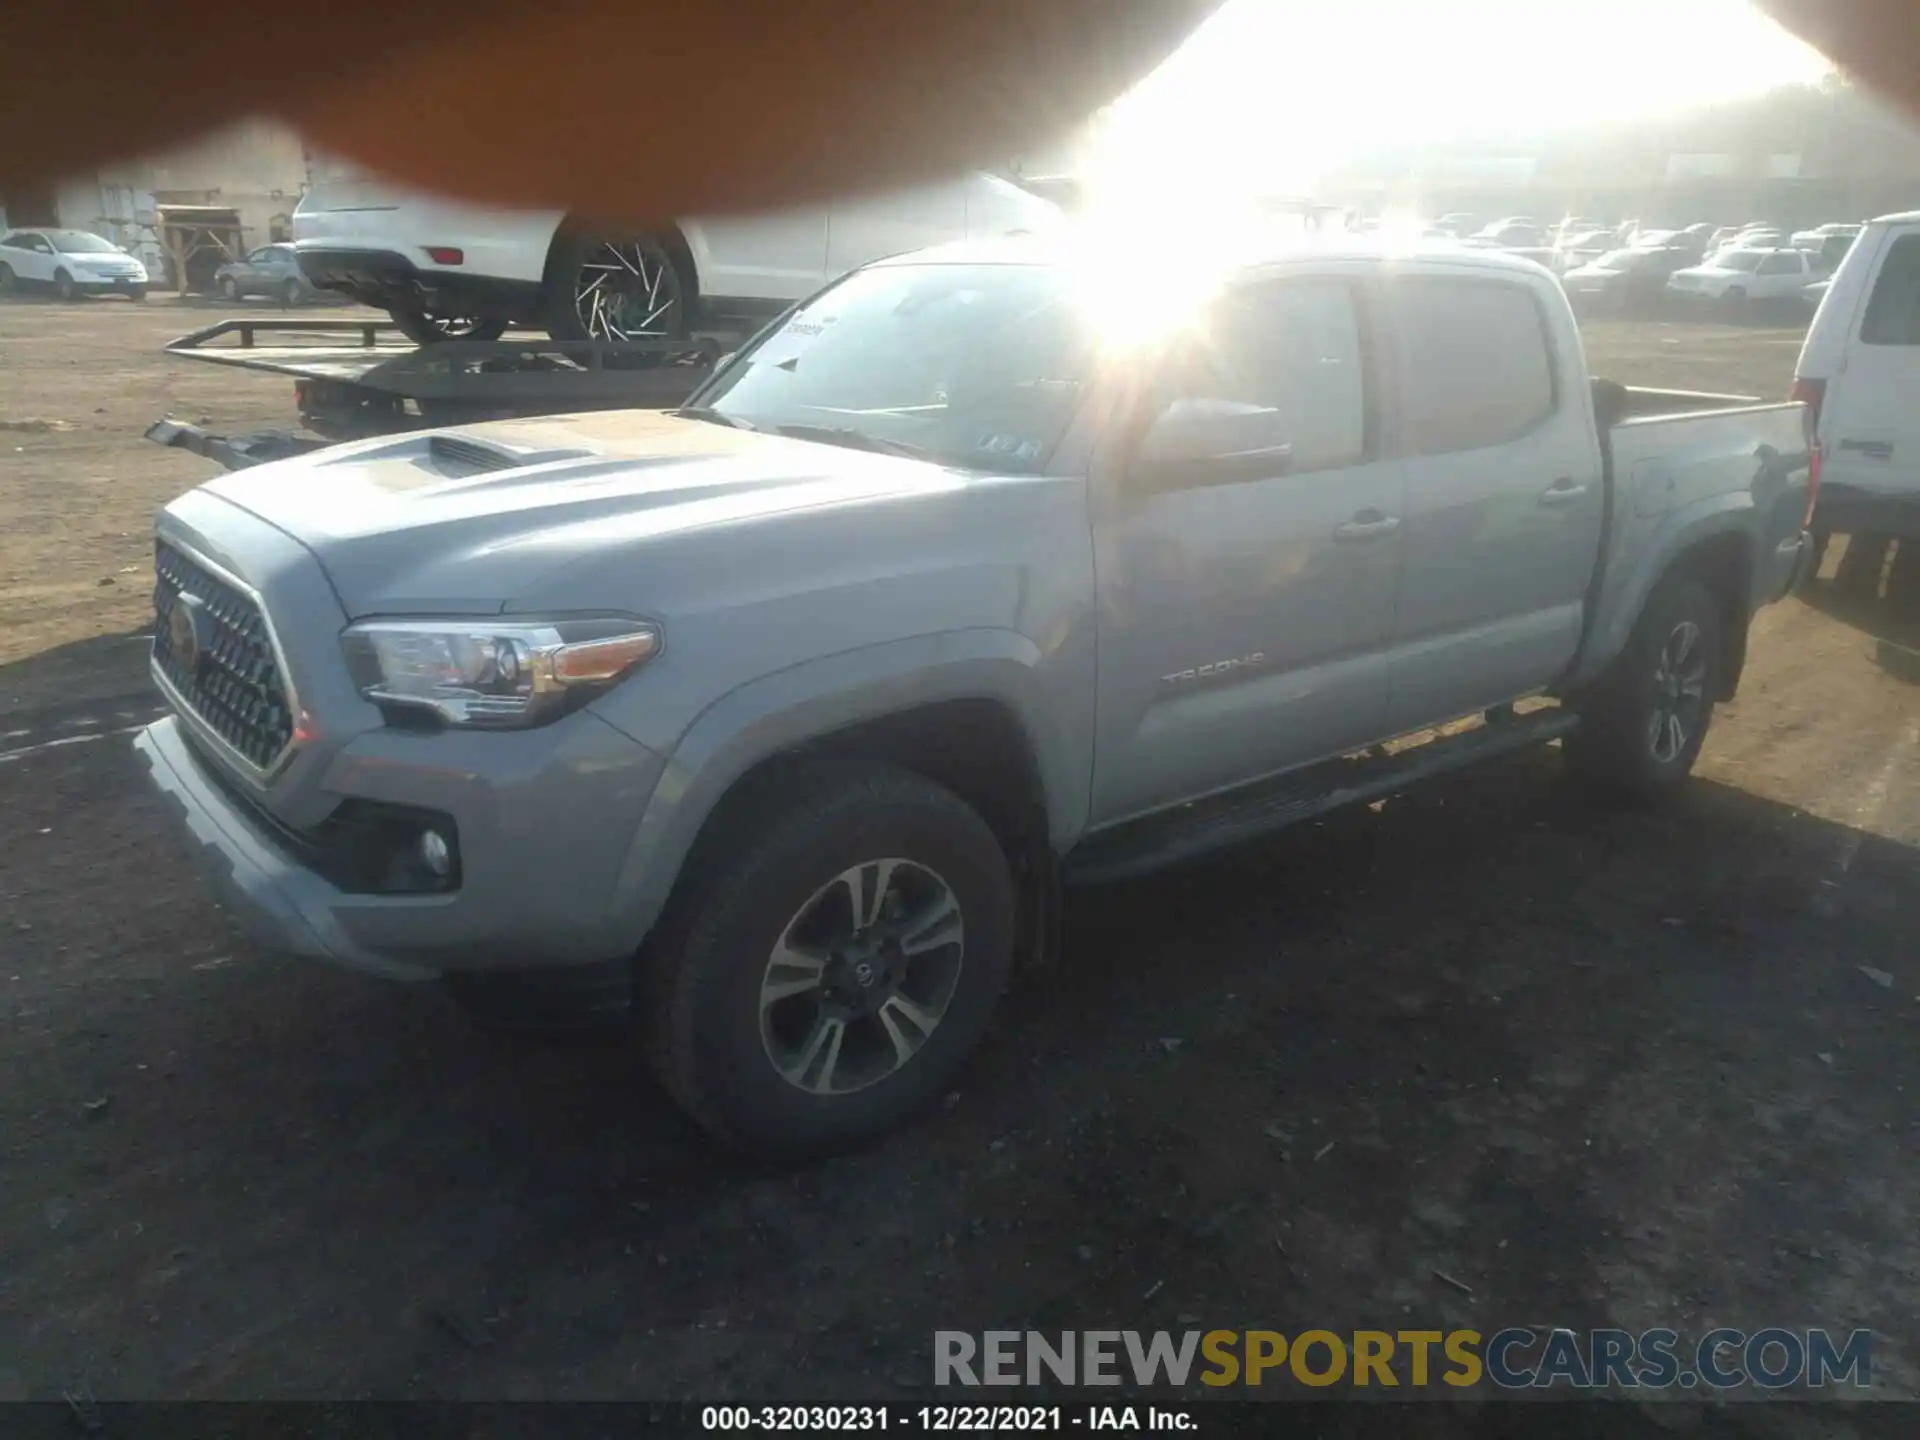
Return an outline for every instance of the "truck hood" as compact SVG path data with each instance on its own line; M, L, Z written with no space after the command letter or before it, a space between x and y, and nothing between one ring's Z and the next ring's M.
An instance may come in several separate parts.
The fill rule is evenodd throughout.
M577 561L606 559L616 549L653 545L693 531L761 523L797 512L948 495L972 477L936 464L752 432L651 411L612 411L470 426L335 447L308 457L242 470L210 482L204 489L283 531L316 554L350 617L407 613L491 613L510 608L545 577Z

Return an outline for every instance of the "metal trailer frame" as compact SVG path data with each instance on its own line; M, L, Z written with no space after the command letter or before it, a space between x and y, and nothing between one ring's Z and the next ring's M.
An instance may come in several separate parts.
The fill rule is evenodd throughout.
M231 470L321 449L328 444L441 425L603 409L666 408L682 403L712 372L722 355L723 336L708 334L673 340L614 342L533 338L484 341L453 339L421 347L405 340L390 320L230 318L178 338L164 347L169 355L292 378L302 431L271 430L227 437L168 417L147 430L147 439L208 457Z

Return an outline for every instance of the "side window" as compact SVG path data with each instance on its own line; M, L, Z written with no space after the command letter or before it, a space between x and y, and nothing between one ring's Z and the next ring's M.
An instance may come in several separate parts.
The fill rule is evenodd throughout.
M1339 280L1302 280L1246 288L1227 294L1214 308L1207 327L1184 354L1166 390L1168 401L1197 404L1224 417L1264 415L1263 432L1291 451L1290 474L1331 469L1358 464L1365 450L1366 431L1363 362L1358 321L1350 286Z
M1758 269L1761 275L1781 275L1801 273L1803 266L1798 255L1775 254L1765 258Z
M1399 386L1406 444L1413 454L1439 455L1498 446L1523 436L1547 419L1555 408L1554 370L1540 309L1531 293L1519 285L1483 279L1417 278L1399 281L1390 291L1397 338Z
M1861 329L1861 342L1873 345L1920 345L1920 233L1900 236L1888 250L1869 298Z
M249 253L246 257L247 264L262 265L270 263L274 258L274 251L269 247L263 247Z

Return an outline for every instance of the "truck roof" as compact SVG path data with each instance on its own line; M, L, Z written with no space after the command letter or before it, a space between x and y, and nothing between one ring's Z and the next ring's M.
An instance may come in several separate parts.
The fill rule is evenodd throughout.
M1237 247L1223 268L1230 275L1248 275L1286 266L1335 260L1388 264L1415 261L1488 272L1551 276L1551 272L1534 260L1493 249L1481 249L1440 241L1393 242L1378 237L1342 235L1310 235L1282 240L1263 239ZM957 241L889 257L875 265L936 264L993 264L1046 266L1068 264L1085 253L1086 242L1081 232L1069 229L1057 234Z

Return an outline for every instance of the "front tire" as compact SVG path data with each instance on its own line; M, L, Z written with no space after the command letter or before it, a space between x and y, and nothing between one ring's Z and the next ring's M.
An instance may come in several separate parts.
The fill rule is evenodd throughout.
M73 278L68 271L61 269L56 272L55 281L55 288L58 298L64 302L72 302L78 297L78 290Z
M430 313L419 307L395 307L388 312L394 322L411 341L422 346L453 340L493 341L499 339L508 327L508 321L481 317L448 316Z
M732 1148L793 1157L833 1151L874 1138L942 1094L983 1033L1011 969L1016 897L1006 858L987 823L957 796L921 776L882 765L822 765L802 772L737 815L724 840L708 847L637 962L636 1016L650 1061L676 1101L720 1142Z
M16 275L9 265L0 262L0 295L11 296L17 293L19 287Z
M220 279L219 290L222 300L229 304L236 304L242 299L241 292L235 277L227 276Z
M1575 774L1614 789L1645 796L1662 796L1684 783L1692 771L1709 727L1724 664L1723 611L1714 593L1698 579L1681 573L1663 580L1649 600L1621 656L1578 706L1583 722L1564 742L1567 758Z
M564 233L558 241L549 268L543 304L547 332L555 340L618 342L680 339L688 333L691 285L657 237L646 233L594 233L581 231Z
M289 278L283 283L280 296L283 306L290 308L301 303L303 296L303 288L298 280Z

